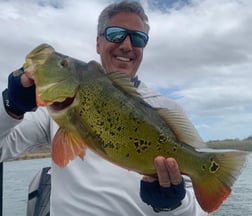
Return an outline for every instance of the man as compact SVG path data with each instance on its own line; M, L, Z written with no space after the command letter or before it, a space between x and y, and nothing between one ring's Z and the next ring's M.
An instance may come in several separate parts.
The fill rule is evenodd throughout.
M142 176L134 172L129 171L112 164L87 150L85 159L76 158L63 169L58 167L52 161L52 183L50 215L55 216L83 215L128 216L158 215L162 216L177 215L185 216L192 215L206 215L199 206L196 200L189 180L181 177L177 162L172 158L165 158L158 156L154 162L158 175L158 179L146 176ZM148 19L141 5L135 2L123 2L112 4L103 10L99 18L98 25L97 44L96 49L101 58L102 65L107 73L117 71L126 73L133 81L136 87L148 103L156 107L167 107L171 109L181 109L178 105L147 88L137 79L136 74L143 57L143 50L147 43L149 30ZM58 127L44 108L39 108L34 112L28 112L35 110L34 87L33 80L26 76L21 69L9 75L8 89L3 92L3 103L0 107L0 133L1 161L15 157L35 145L50 143Z

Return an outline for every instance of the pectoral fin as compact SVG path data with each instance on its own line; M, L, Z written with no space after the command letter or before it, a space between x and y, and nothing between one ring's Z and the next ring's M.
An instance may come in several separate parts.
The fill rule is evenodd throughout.
M72 160L77 156L78 156L82 159L84 158L86 146L82 139L63 128L59 128L53 140L52 145L52 158L55 164L56 164L60 167L64 167Z

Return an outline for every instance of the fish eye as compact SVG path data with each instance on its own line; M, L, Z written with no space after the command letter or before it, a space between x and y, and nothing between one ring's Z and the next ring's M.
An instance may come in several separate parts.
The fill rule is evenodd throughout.
M61 66L63 67L67 67L68 66L68 62L67 58L64 58L60 63Z

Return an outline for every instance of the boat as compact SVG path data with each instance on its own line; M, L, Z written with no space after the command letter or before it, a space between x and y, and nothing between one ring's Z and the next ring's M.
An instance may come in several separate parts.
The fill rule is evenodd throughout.
M36 174L32 180L29 185L28 192L27 212L27 216L49 216L50 214L50 204L51 184L51 167L44 167Z

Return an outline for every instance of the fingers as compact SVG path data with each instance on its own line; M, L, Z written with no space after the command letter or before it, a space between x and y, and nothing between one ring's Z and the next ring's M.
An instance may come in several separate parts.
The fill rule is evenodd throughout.
M140 196L143 201L149 205L151 205L155 212L165 211L169 210L173 210L181 205L181 201L184 199L186 192L183 179L180 173L178 165L175 159L171 158L165 158L159 156L155 158L154 163L157 173L158 179L148 176L144 176L141 182L140 189Z
M182 181L182 177L177 163L175 159L171 158L164 159L166 158L159 156L155 158L154 163L158 176L159 184L163 187L169 187L172 185L177 185L181 183Z
M21 83L23 86L24 87L29 87L33 85L34 85L34 81L30 78L26 75L28 74L23 73L25 74L22 74L21 79Z
M156 157L154 161L154 163L158 176L159 184L164 187L169 187L171 186L171 182L168 170L167 169L165 159L164 157Z
M181 183L182 181L182 177L177 163L175 159L171 158L167 158L165 161L165 164L167 168L170 178L172 186L173 185L177 185Z

